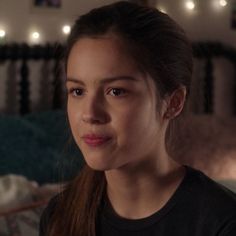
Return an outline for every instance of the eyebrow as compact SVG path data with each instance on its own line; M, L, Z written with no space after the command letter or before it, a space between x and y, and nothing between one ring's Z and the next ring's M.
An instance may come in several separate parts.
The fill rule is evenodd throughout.
M130 76L117 76L119 77L115 77L105 78L100 81L101 84L105 84L113 82L122 80L125 81L132 81L136 82L140 81L140 80L134 77ZM72 82L80 84L84 86L85 84L84 82L78 79L73 78L69 77L66 79L66 83L68 82Z

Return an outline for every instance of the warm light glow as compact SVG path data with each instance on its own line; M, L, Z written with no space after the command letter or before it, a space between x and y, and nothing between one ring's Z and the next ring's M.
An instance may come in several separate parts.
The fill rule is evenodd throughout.
M159 4L157 4L156 7L160 12L167 14L167 12L166 8Z
M192 1L187 1L185 5L188 10L193 10L195 7L195 3Z
M33 32L32 34L32 38L35 39L39 39L40 35L38 32Z
M6 34L6 32L4 30L0 29L0 38L4 38Z
M158 11L162 11L161 12L166 14L167 12L165 8L161 7L157 8L160 10Z
M62 29L63 33L67 35L70 33L71 29L72 28L68 25L64 25Z
M225 0L219 0L220 7L221 5L223 7L227 5L227 1Z
M35 31L31 31L30 35L30 39L29 39L32 44L36 44L35 43L37 44L40 43L41 39L41 36L39 32Z
M226 6L228 3L228 1L224 0L212 0L212 7L217 11L221 11L225 6L226 8Z

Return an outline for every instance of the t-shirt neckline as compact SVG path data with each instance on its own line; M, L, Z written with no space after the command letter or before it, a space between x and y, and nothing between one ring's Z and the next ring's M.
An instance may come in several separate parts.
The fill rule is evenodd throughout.
M162 219L165 215L169 213L174 206L175 206L179 199L183 197L183 194L187 191L187 187L190 180L190 175L192 174L193 170L191 167L184 165L186 171L184 177L175 191L170 198L162 208L156 212L149 216L144 218L138 219L128 219L120 217L113 212L113 210L109 204L106 204L103 209L103 212L102 217L104 217L104 220L114 227L117 228L124 230L139 230L143 228L148 227L155 223L156 223Z

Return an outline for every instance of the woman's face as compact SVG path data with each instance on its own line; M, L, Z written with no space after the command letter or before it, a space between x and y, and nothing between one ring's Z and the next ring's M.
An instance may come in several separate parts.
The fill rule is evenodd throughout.
M163 144L165 131L163 125L162 110L159 114L160 107L156 107L157 101L155 87L153 80L142 73L127 52L121 40L114 36L108 35L97 38L83 38L77 41L73 47L70 53L67 66L68 114L70 124L73 136L77 144L82 152L86 162L92 168L98 170L108 170L120 168L124 166L141 163L152 158L157 158L159 148Z

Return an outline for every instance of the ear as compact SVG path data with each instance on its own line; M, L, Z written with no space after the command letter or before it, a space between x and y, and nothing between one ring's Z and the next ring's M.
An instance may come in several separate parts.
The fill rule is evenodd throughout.
M186 87L184 86L182 86L177 89L170 95L167 96L165 100L166 104L164 113L163 118L166 119L172 119L180 114L183 109L185 103L186 97Z

